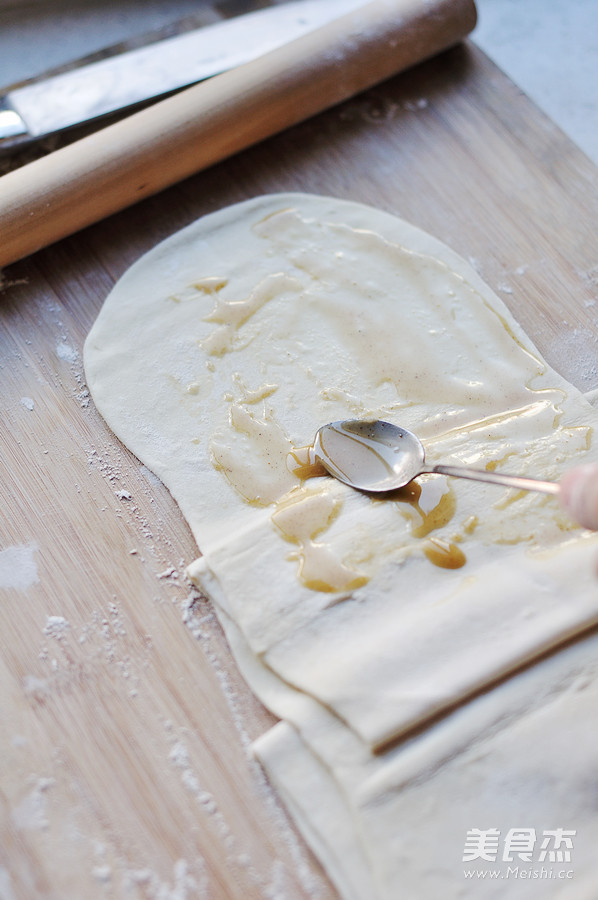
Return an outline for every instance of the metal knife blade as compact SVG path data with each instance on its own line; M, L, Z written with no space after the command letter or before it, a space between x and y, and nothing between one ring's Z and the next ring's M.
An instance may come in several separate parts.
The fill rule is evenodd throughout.
M163 40L17 87L0 97L0 149L11 148L164 95L248 62L301 36L364 4L366 0L293 0L287 3L268 7Z

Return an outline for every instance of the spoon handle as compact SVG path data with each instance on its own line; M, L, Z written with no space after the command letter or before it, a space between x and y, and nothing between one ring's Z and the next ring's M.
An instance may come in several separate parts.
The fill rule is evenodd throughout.
M445 465L433 465L425 468L425 472L464 478L472 480L481 481L531 491L536 491L551 494L558 494L560 490L560 485L554 482L527 477L493 472L465 467Z

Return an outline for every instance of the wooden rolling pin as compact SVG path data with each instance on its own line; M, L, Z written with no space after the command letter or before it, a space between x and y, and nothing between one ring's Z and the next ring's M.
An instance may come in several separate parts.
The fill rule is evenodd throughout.
M0 178L0 267L9 264L276 133L310 117L457 43L473 29L477 18L474 0L374 0L321 28L251 62L192 87Z

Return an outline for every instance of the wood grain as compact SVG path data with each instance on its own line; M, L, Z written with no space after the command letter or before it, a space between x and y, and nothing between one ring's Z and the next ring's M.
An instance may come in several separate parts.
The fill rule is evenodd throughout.
M297 189L360 200L397 213L432 232L475 263L553 364L585 391L597 387L598 193L596 168L472 45L462 46L6 269L0 301L0 371L3 423L0 439L0 552L22 547L21 566L0 563L0 884L16 898L263 898L334 898L335 892L289 822L248 751L249 741L272 722L242 683L209 606L184 583L183 570L198 551L168 492L111 436L86 395L80 348L111 284L143 251L200 215L259 193Z

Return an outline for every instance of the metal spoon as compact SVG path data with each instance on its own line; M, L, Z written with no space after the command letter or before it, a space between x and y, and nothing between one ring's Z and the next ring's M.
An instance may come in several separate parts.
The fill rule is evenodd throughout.
M346 420L330 423L320 428L316 435L313 447L315 457L329 473L341 481L357 489L370 492L384 492L402 487L420 474L434 473L482 481L505 486L554 494L559 493L560 487L558 483L531 478L451 465L425 465L425 452L422 443L412 432L387 422L381 421Z

